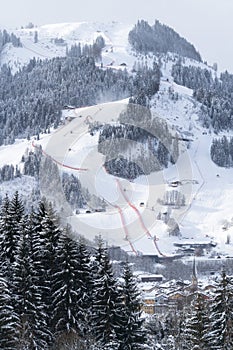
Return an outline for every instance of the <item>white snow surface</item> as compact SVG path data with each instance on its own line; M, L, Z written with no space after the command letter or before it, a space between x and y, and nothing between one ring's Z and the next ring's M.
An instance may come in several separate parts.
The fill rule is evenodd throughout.
M85 187L107 201L109 205L105 213L84 213L70 216L69 221L81 228L96 228L89 231L89 238L93 238L96 234L101 233L109 243L119 245L131 252L136 251L146 254L160 254L151 237L157 237L157 245L161 253L167 256L175 253L174 242L192 243L197 242L217 242L216 250L226 255L232 255L232 243L226 244L228 234L233 241L233 218L232 209L233 187L233 169L218 168L210 159L210 147L212 140L216 135L202 128L199 118L200 105L192 98L192 90L175 84L171 76L171 68L175 58L170 54L171 59L164 60L162 69L163 77L161 81L160 91L155 96L152 102L152 112L166 120L171 128L177 131L183 137L190 139L188 147L186 142L181 142L182 151L178 163L161 172L145 177L141 177L133 182L120 179L120 184L131 204L135 206L141 214L144 223L151 236L142 227L139 221L137 212L128 204L117 186L116 178L106 173L103 168L104 157L97 152L98 133L92 137L87 132L87 126L84 122L85 117L90 116L94 119L104 122L116 121L120 111L125 107L127 101L88 107L73 111L74 120L68 126L64 126L51 135L45 135L39 142L44 149L49 149L46 145L55 134L60 135L74 126L78 134L72 136L67 132L65 144L67 148L66 153L62 155L62 159L65 164L75 167L87 165L89 173L74 172ZM132 26L114 22L106 24L81 22L47 25L30 29L20 29L15 32L20 38L23 44L23 48L15 48L9 43L5 48L1 58L1 64L8 63L15 72L33 57L42 59L65 55L66 47L54 44L54 38L63 38L68 47L75 43L92 43L98 35L102 35L107 43L103 53L103 65L119 69L122 63L126 63L126 68L130 71L136 61L151 64L155 58L150 54L146 58L141 55L137 57L131 51L127 41L128 33ZM165 191L172 190L168 183L179 179L182 183L177 189L186 196L186 205L180 209L172 209L172 215L179 224L182 236L178 237L169 236L167 225L157 219L157 214L166 212L167 208L158 204L157 200L162 198ZM31 141L19 140L13 145L0 147L0 166L7 164L20 164L22 155L31 148ZM125 223L129 230L131 245L125 238L119 207L123 212L125 219ZM185 63L207 68L213 71L211 67L186 59ZM168 97L171 92L178 94L178 100L173 100ZM34 31L38 32L38 43L34 43ZM51 154L56 159L57 154ZM6 191L6 185L1 189ZM141 208L140 203L145 203Z
M165 256L175 253L174 242L193 243L203 243L216 242L218 251L230 255L232 248L232 244L226 245L227 235L232 235L233 231L231 224L227 230L223 230L224 222L232 223L231 199L233 195L232 182L233 169L218 168L211 160L209 150L212 140L216 135L207 133L201 126L198 115L199 106L192 98L192 91L173 83L171 79L171 82L162 82L159 93L154 97L152 110L162 118L166 119L171 128L175 128L181 135L185 135L190 138L189 149L184 141L181 154L178 163L161 172L152 174L146 177L140 177L133 182L120 179L120 183L130 201L140 212L144 222L152 237L156 236L159 249ZM78 117L72 123L80 130L75 141L70 142L71 150L66 154L64 163L75 166L80 165L89 169L91 173L80 173L79 178L85 187L111 204L105 213L82 213L68 219L79 226L83 224L95 229L92 235L89 231L89 238L93 238L98 232L104 235L109 244L119 244L127 250L132 251L126 241L119 212L115 206L120 206L124 214L126 225L131 231L132 227L135 231L129 234L135 250L147 254L159 254L153 243L153 239L149 237L140 225L137 213L127 203L116 184L116 178L106 173L102 166L104 159L97 151L98 134L91 136L84 130ZM180 209L173 209L172 214L180 226L182 237L169 237L167 225L156 219L158 213L166 211L166 207L157 204L157 199L161 198L166 190L172 190L167 183L178 179L183 183L177 189L186 195L186 205ZM106 115L111 115L110 123L115 120L114 112L116 104L110 103L75 111L74 116L86 114L100 121L106 120ZM175 102L168 98L169 88L178 93L179 99ZM93 153L98 160L97 164L93 163ZM125 102L117 104L123 108ZM140 207L142 201L145 205ZM66 129L62 131L67 134ZM98 113L95 108L99 108ZM138 229L134 226L135 222Z
M20 68L29 62L33 57L43 59L67 55L66 54L66 48L79 43L82 45L87 44L92 44L98 36L103 36L106 45L103 51L102 58L103 65L106 66L111 65L112 68L125 68L120 66L122 63L126 63L132 66L135 61L135 57L128 54L131 50L128 43L128 33L133 28L133 24L126 25L118 22L100 23L96 22L92 23L86 22L77 22L75 23L66 23L50 24L32 28L16 29L10 31L15 33L15 35L19 37L23 46L22 48L15 48L9 43L5 48L1 58L1 65L5 64L9 64L13 72L17 72ZM56 44L54 39L63 39L65 44ZM38 42L34 43L35 33L36 31L38 34Z

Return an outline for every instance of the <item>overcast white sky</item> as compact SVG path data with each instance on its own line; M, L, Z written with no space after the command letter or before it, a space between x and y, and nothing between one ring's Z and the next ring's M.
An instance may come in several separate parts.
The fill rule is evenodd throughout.
M210 63L217 62L221 71L227 69L233 73L233 0L0 0L1 5L0 22L0 27L18 27L23 26L30 22L38 25L61 22L96 21L108 22L112 20L134 24L139 19L144 19L152 23L157 19L175 29L178 33L186 38L194 44L201 54L204 60L206 60Z

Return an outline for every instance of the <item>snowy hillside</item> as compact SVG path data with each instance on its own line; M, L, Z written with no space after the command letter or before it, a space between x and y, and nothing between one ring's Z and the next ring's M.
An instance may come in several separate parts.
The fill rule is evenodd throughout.
M66 116L73 120L50 135L45 135L36 144L41 144L43 149L58 162L79 177L83 187L104 200L108 206L106 212L90 212L82 211L78 214L71 212L68 218L69 223L93 240L100 232L110 244L119 245L128 251L165 256L183 253L184 247L192 248L203 243L205 255L212 254L206 247L217 244L215 251L231 255L233 234L233 217L231 207L233 192L232 181L233 169L218 168L211 160L209 149L214 135L206 131L199 122L200 106L192 97L192 90L174 83L171 74L171 67L178 57L172 53L161 58L162 77L159 91L151 101L153 115L166 120L170 128L178 133L185 141L179 141L181 153L177 163L162 171L138 178L134 182L123 180L107 174L103 166L105 158L97 151L98 135L92 136L88 133L88 118L102 123L115 122L126 105L125 101L66 111ZM20 37L23 47L16 48L7 43L1 57L1 66L5 63L10 64L14 73L34 57L42 59L66 55L67 48L76 43L91 44L99 36L103 37L106 45L102 53L102 62L104 67L121 68L131 71L135 64L143 63L150 66L156 58L152 55L144 56L133 53L128 43L128 32L133 27L114 22L106 24L81 22L56 24L14 31ZM0 166L7 164L20 165L22 155L29 149L33 150L32 140L26 140L10 146L0 146ZM170 196L172 191L178 191L185 199L185 205L175 209L160 203L164 196ZM171 219L179 226L181 236L171 236L171 226L162 219L168 212ZM215 73L211 68L202 63L184 58L184 64L208 69ZM1 186L2 192L9 191L6 184ZM79 167L87 169L84 173L74 169ZM174 188L170 185L175 182Z
M181 216L179 220L181 232L184 239L196 241L214 241L218 243L217 249L227 254L232 255L232 245L227 245L227 236L232 237L233 232L231 224L232 220L231 203L233 194L232 181L233 169L220 168L214 164L210 158L210 147L212 140L216 135L201 127L199 120L199 106L197 102L192 99L192 91L188 89L173 83L171 78L171 82L162 82L159 94L155 97L153 109L163 118L176 127L181 134L191 139L188 145L187 153L189 157L192 169L192 178L197 184L193 186L192 193L189 198L187 209ZM178 94L178 101L172 101L168 96L171 91ZM165 175L170 181L177 178L171 173L169 168Z
M140 63L147 63L149 66L154 59L153 55L137 55L133 53L128 42L128 33L133 27L133 23L128 25L117 22L103 23L93 22L95 23L83 22L67 23L50 24L37 27L12 30L21 40L23 47L15 48L11 44L7 44L2 54L0 65L9 64L13 72L15 72L30 61L34 57L42 60L60 56L65 56L67 48L79 43L82 45L87 44L92 44L98 36L102 36L106 45L102 53L102 61L105 66L110 66L113 68L127 67L128 69L132 69L136 62ZM191 64L203 68L207 66L192 59L185 59L183 63L187 65ZM167 61L165 67L165 71L170 70L173 63L173 59ZM170 57L173 58L177 55L171 54ZM34 39L37 35L37 40Z
M77 23L66 23L43 25L45 26L31 28L14 30L14 32L20 39L23 45L23 48L15 48L10 44L5 48L1 58L1 66L5 63L9 64L12 67L13 71L17 71L21 67L27 63L32 57L43 59L66 55L66 49L75 44L81 43L81 45L88 44L93 44L94 40L99 36L102 36L105 41L106 46L103 53L103 65L119 66L127 60L128 64L133 65L135 58L129 56L128 33L132 26L114 22L108 24L98 23L79 22ZM38 40L35 44L35 35L38 35ZM60 42L55 39L62 39Z
M87 168L92 167L90 177L82 173L79 176L84 185L92 191L97 191L97 195L105 199L114 206L105 213L82 214L69 219L78 227L82 227L83 232L91 226L93 230L93 239L100 231L111 244L119 244L131 251L121 239L125 240L121 219L116 206L121 207L125 216L126 224L129 228L134 249L147 254L155 253L161 255L173 254L176 250L172 243L193 244L206 244L217 243L216 251L231 255L232 244L226 244L228 236L232 236L232 216L231 212L232 184L232 170L220 169L210 159L209 149L212 139L215 135L207 134L206 130L202 128L198 120L199 106L191 97L193 91L168 81L162 82L159 93L155 96L153 110L160 117L166 119L169 125L177 130L179 134L191 139L188 143L183 142L183 151L176 165L172 166L160 173L153 173L147 177L141 177L133 183L125 180L120 180L124 189L126 196L122 198L121 189L117 187L116 178L106 174L101 168L104 159L100 157L95 171L93 167L93 153L97 154L97 138L93 139L90 135L84 134L80 124L80 119L74 122L82 132L81 137L77 136L77 142L72 142L71 152L66 155L65 162L71 166L78 163ZM180 227L181 237L171 237L168 233L168 227L159 220L156 220L159 212L165 212L168 208L158 205L157 200L162 197L165 191L169 191L173 189L168 185L174 181L182 182L176 189L186 196L186 206L179 209L173 209L171 217L175 218ZM107 122L106 116L111 115L111 121L115 120L113 112L120 113L113 103L99 106L98 115L96 109L87 108L85 112L77 110L75 115L84 115L94 116L95 120ZM137 210L139 210L146 227L149 231L149 236L137 216ZM172 89L172 93L178 93L178 100L174 101L169 98ZM158 238L157 247L154 246L154 237ZM146 203L145 207L140 207L141 202ZM127 205L127 198L130 198L130 205ZM137 225L131 227L132 223Z

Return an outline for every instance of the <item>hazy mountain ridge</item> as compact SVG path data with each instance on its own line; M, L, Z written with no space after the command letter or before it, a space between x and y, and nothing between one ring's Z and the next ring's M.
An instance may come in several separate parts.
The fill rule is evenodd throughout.
M135 103L147 103L146 98L150 98L156 91L159 77L158 70L161 60L161 53L147 57L143 55L134 55L127 40L129 27L118 23L104 24L81 22L83 23L68 23L43 26L38 28L31 26L16 31L22 46L16 48L10 45L5 45L1 58L3 69L1 76L1 86L5 86L1 94L0 114L2 114L0 143L13 143L16 136L26 137L44 131L57 124L60 117L60 111L63 105L68 104L77 106L77 107L115 100L135 95ZM101 38L102 55L93 56L94 47L99 39ZM94 66L94 62L82 60L81 55L89 55L93 58L97 61L97 66L105 68L101 70ZM83 65L88 64L87 73L81 73L86 69ZM178 35L173 30L172 34L176 40ZM29 97L28 90L34 98ZM11 68L10 72L4 65ZM74 76L77 70L79 75ZM136 72L132 76L131 71Z
M127 59L127 65L131 67L135 63L136 59L132 50L131 44L129 44L128 35L130 39L130 33L134 31L134 24L127 25L122 23L115 22L105 23L100 23L78 22L76 23L66 23L50 24L37 27L32 25L28 28L23 28L14 30L15 35L20 38L23 46L23 50L13 50L12 47L6 47L5 54L1 59L1 65L5 63L10 64L13 72L24 66L33 57L43 59L61 56L65 56L67 47L70 48L72 45L80 43L81 45L88 44L92 44L98 36L103 37L106 45L102 55L102 61L104 65L112 63L113 66L118 66ZM187 57L195 59L200 62L201 60L200 56L195 49L193 45L186 40L182 38L172 29L167 26L161 24L157 21L153 28L156 28L154 36L152 30L152 37L156 40L161 42L161 36L168 35L170 40L166 44L166 50L160 49L159 45L152 50L147 50L142 54L151 52L162 54L169 52L177 53ZM178 47L188 47L190 50L177 51L177 42L181 43ZM147 22L140 21L145 24L152 29ZM187 53L192 51L193 53L191 56Z
M169 27L165 25L163 25L157 20L153 26L150 26L146 21L140 20L129 33L129 41L133 48L138 52L145 54L152 52L155 54L172 52L184 57L187 57L195 60L201 62L202 60L200 55L192 44L191 44L185 39L179 36L179 34Z

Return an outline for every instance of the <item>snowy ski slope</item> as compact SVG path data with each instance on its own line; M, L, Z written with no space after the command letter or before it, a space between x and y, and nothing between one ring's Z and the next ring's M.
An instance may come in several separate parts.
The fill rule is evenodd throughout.
M217 136L202 129L199 119L199 104L192 99L192 90L185 88L174 83L170 73L173 61L163 62L162 70L163 74L159 93L152 100L152 109L158 116L167 120L168 124L182 135L191 139L188 148L186 143L181 144L184 151L175 166L171 166L163 171L146 177L141 177L132 182L116 178L106 173L102 166L104 159L97 151L97 136L91 137L87 132L87 126L84 121L87 115L92 116L93 120L109 122L109 114L112 120L116 120L126 101L90 107L74 111L74 120L69 124L50 136L45 134L40 142L43 148L49 152L49 143L54 141L66 132L67 136L61 153L58 147L52 147L56 154L50 154L58 161L73 167L84 167L91 169L90 173L76 173L85 187L107 201L109 205L106 213L84 213L69 216L69 222L78 227L80 232L88 232L88 238L92 238L96 235L101 233L110 244L120 245L128 251L147 254L170 255L175 253L174 242L217 242L216 250L227 255L232 255L232 244L225 245L228 234L233 240L233 218L232 209L233 187L233 169L219 168L211 161L209 151L212 139ZM107 24L81 22L83 23L67 23L48 25L36 28L16 30L23 44L23 48L14 48L8 44L1 57L1 64L8 63L15 72L33 57L42 59L65 55L66 47L54 44L54 38L63 38L68 46L78 42L85 43L92 43L98 35L102 35L107 43L103 53L103 63L117 69L121 68L123 62L130 71L136 61L150 64L154 59L152 55L146 58L142 56L137 57L132 53L127 41L128 32L133 27L114 22ZM181 181L181 185L176 188L186 196L186 205L180 209L173 209L172 214L180 226L181 238L169 236L167 225L156 218L159 212L166 212L167 208L158 204L157 200L163 196L164 192L172 190L168 183L177 180ZM32 141L19 140L15 145L0 146L0 166L7 164L19 164L23 153L32 148ZM169 91L177 92L179 99L175 101L169 98ZM187 59L185 64L193 64L205 67L205 65ZM34 43L34 31L38 32L38 43ZM77 133L69 134L70 130L75 128ZM4 192L7 188L4 183L1 188ZM82 115L81 121L78 115ZM143 202L144 206L139 205Z

